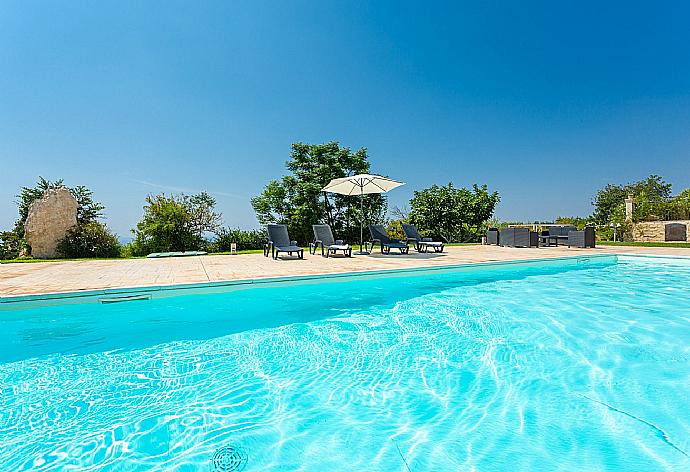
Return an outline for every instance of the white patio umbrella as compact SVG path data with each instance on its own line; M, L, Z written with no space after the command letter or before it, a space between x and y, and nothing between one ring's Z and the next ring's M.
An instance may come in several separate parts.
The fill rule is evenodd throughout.
M344 195L360 195L360 202L361 218L363 218L363 194L379 194L384 193L405 184L379 175L361 174L352 176L334 179L321 190L325 192L336 193ZM359 254L369 254L362 250L363 240L363 222L360 218L360 249Z

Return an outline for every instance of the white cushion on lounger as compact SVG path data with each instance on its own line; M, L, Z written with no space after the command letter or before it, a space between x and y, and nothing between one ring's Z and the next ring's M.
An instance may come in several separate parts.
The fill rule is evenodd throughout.
M332 245L328 247L331 249L342 250L346 250L350 248L350 246L346 244L342 245Z

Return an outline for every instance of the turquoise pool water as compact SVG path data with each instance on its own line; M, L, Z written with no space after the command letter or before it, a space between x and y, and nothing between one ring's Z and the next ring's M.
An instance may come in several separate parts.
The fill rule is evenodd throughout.
M229 291L108 304L0 305L0 470L114 470L377 471L690 470L690 263L664 259L597 259L451 270L238 287Z

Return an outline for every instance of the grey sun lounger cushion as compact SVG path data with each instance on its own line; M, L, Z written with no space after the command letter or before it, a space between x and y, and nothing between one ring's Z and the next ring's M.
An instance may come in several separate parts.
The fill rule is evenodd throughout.
M267 229L269 239L268 243L264 249L264 255L267 256L269 248L274 260L278 258L280 252L285 252L291 255L296 252L299 259L303 259L304 255L302 247L297 246L297 241L290 240L286 225L276 224L268 224Z
M409 251L409 243L389 238L383 225L369 225L369 229L371 236L372 250L376 242L380 245L382 254L389 254L391 248L398 248L402 254L407 254Z
M312 225L314 234L314 242L310 244L310 253L314 254L320 245L321 247L322 256L326 255L327 259L332 252L334 255L338 251L342 251L344 255L350 257L352 252L351 248L348 244L344 244L342 240L335 240L331 229L329 225Z
M443 252L444 246L444 242L433 241L429 238L422 238L414 225L408 224L402 224L403 230L407 238L408 243L413 242L418 252L427 252L429 247L433 248L435 252Z

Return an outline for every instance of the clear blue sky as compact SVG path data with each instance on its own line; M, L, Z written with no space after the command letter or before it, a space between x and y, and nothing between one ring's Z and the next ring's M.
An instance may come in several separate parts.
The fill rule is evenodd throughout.
M405 204L414 190L451 180L458 185L485 183L502 194L499 218L529 220L590 213L593 193L607 182L625 182L658 172L680 189L690 185L690 2L473 2L430 3L426 2L227 2L34 2L0 1L0 228L9 229L16 216L15 193L41 176L89 186L107 207L107 223L124 236L140 217L145 194L162 191L210 191L215 197L228 225L257 227L249 202L269 179L282 176L291 143L338 141L353 148L368 147L374 170L408 183L390 194L392 204Z

